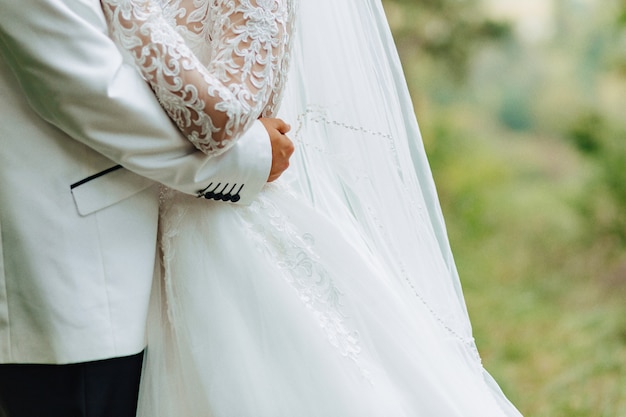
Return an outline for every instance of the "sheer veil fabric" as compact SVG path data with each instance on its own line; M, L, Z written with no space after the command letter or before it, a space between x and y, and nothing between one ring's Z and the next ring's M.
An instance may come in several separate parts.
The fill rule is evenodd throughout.
M482 366L475 344L435 189L397 53L379 0L293 0L293 28L289 48L284 49L289 65L285 87L272 93L274 105L283 100L277 115L292 125L290 135L298 147L289 170L276 184L270 184L249 208L198 199L168 190L163 190L161 222L162 280L155 281L138 415L144 417L186 416L240 417L460 416L464 417L521 416ZM256 0L257 6L286 2L281 0ZM197 44L191 48L199 55L211 56ZM176 21L162 1L169 25ZM206 1L192 0L198 7Z

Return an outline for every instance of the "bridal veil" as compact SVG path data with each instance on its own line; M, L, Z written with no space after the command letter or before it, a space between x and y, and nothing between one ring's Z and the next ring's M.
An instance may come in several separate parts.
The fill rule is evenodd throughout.
M380 0L299 0L288 83L279 116L292 123L292 135L297 148L292 171L285 174L309 199L316 208L344 224L346 236L355 235L354 241L366 241L362 250L377 253L384 261L383 268L395 272L387 275L404 281L415 302L423 304L451 337L457 340L466 360L478 367L506 415L518 416L519 412L507 400L489 374L482 368L474 340L440 205L397 50ZM441 259L446 269L445 279L436 279L440 274L427 274L432 259ZM424 225L435 235L438 246L434 247L426 243Z

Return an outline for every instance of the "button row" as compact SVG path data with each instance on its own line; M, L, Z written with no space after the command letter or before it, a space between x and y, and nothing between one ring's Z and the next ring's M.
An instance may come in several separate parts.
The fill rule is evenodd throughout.
M197 191L197 198L203 197L207 199L211 199L217 201L229 201L234 203L238 202L241 198L239 194L242 189L244 185L240 185L238 189L234 192L238 185L237 184L230 186L229 182L222 186L222 183L218 183L215 187L212 182L204 189Z

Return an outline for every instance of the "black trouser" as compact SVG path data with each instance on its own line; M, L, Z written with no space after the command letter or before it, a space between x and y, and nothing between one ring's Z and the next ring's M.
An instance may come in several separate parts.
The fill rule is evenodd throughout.
M25 364L0 364L0 417L135 417L143 353L131 356L83 363L63 365Z

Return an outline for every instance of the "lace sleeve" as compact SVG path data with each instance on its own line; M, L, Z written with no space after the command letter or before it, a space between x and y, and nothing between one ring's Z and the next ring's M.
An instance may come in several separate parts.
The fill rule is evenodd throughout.
M273 86L279 76L282 55L286 52L289 34L289 2L282 0L213 0L205 11L208 40L211 44L211 56L206 67L196 57L172 25L167 22L156 0L101 0L113 37L123 49L129 51L142 74L150 84L161 104L178 127L197 148L210 156L224 152L260 116L272 93Z

